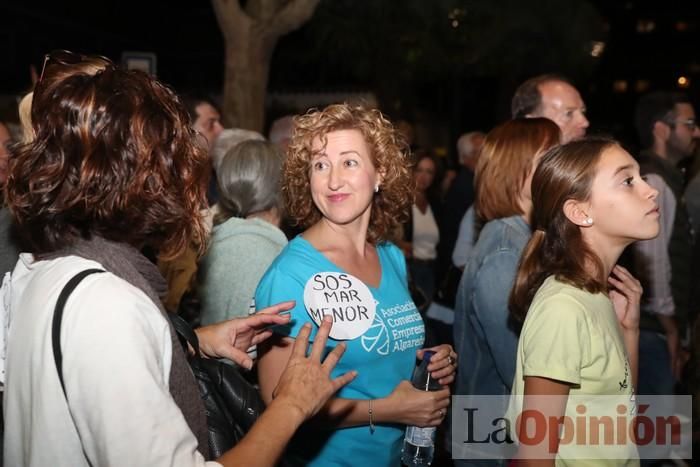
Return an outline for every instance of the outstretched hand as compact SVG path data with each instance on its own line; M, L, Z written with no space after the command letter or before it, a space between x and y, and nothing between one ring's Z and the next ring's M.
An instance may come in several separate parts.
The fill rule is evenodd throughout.
M294 300L273 305L264 309L253 315L242 318L237 318L198 328L195 331L199 340L200 351L208 357L217 358L228 358L244 368L251 369L254 362L246 352L250 347L264 341L272 335L272 331L267 328L272 325L286 325L290 320L290 314L282 315L278 314L294 307Z
M332 325L331 317L326 316L322 322L312 346L310 355L306 357L311 329L309 322L304 325L296 338L289 361L272 395L274 403L285 403L296 409L307 419L315 415L336 392L355 378L357 371L351 371L332 380L329 376L344 352L346 347L344 343L337 345L322 362L321 360Z
M640 317L640 302L643 290L639 281L631 275L629 271L622 266L616 265L608 278L608 282L612 287L609 292L609 296L613 304L616 315L623 331L636 331L639 329Z

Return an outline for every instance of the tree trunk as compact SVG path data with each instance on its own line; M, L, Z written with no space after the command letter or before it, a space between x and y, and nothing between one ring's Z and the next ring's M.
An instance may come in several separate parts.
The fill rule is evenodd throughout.
M262 44L265 40L259 37L250 28L245 31L238 31L236 43L227 45L225 52L225 66L223 111L223 120L226 127L243 128L262 132L264 123L264 115L265 101L270 65L270 53L265 50Z
M244 12L238 0L211 0L225 41L225 58L224 97L222 115L224 126L242 128L262 132L265 118L265 101L272 53L279 37L299 27L309 19L320 0L248 0Z

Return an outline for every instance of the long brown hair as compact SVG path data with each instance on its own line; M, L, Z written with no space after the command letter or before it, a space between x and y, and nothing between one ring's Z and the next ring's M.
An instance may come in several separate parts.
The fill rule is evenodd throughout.
M517 321L522 322L537 291L547 277L551 275L578 288L594 293L605 291L607 287L601 260L584 241L579 227L568 219L564 213L564 205L568 200L585 201L590 198L592 184L602 152L617 144L614 140L603 138L588 138L552 148L542 158L534 174L532 182L532 198L533 202L532 227L534 232L523 253L510 298L509 306L512 317ZM586 269L586 264L593 264L597 273L591 275Z

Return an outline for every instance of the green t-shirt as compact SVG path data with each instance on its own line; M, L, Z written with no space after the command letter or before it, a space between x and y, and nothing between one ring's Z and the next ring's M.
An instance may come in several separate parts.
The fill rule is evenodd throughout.
M528 311L521 333L517 350L516 365L509 414L520 413L523 399L514 396L524 394L524 377L537 376L570 383L570 391L565 414L572 421L581 420L581 405L586 406L587 423L592 415L607 416L614 421L620 420L620 411L628 422L635 413L634 390L629 364L621 332L612 303L605 293L592 294L549 276L538 290ZM604 436L600 434L598 443L591 442L590 432L585 440L560 444L555 465L639 465L636 446L623 436L614 439L613 445L605 445ZM617 458L614 460L601 460L608 456Z

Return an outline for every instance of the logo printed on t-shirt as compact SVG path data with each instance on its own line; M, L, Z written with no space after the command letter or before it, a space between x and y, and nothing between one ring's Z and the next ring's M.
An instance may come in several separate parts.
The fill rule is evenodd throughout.
M370 352L375 349L379 355L389 355L390 342L389 333L386 326L379 313L377 313L374 322L366 333L362 336L361 341L363 347L365 351Z
M628 388L628 384L629 368L626 361L625 360L624 373L624 379L618 383L619 385L619 390L621 391Z
M361 280L347 273L329 272L321 272L313 275L307 282L304 289L304 304L307 312L315 323L319 326L325 314L333 317L333 325L330 333L330 337L337 340L351 340L363 335L373 323L376 311L376 302L369 289Z

